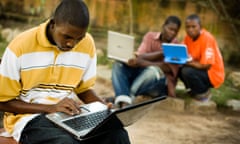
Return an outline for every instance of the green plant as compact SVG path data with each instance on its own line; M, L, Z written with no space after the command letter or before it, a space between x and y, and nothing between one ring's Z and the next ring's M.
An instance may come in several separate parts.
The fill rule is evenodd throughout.
M212 100L215 101L218 106L222 107L226 107L226 102L231 99L236 99L240 100L240 90L235 88L232 86L232 82L229 80L225 80L225 81L222 86L217 89L212 89L212 93L213 95Z
M216 103L218 107L227 107L226 102L231 99L236 99L240 100L240 90L233 87L232 83L231 81L227 79L219 88L215 89L211 89L212 94L212 98L211 99ZM182 89L177 89L176 92L178 97L183 99L187 102L191 99L189 95L186 94L186 90Z
M7 44L6 40L4 40L1 36L0 34L0 56L1 58L4 51L7 46L8 42Z
M108 65L110 69L112 65L112 60L110 60L107 56L107 54L106 49L101 50L104 52L102 54L97 56L97 65Z

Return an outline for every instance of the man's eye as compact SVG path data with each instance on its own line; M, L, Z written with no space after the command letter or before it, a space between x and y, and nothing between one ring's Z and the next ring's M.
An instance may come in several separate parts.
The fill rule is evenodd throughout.
M64 34L64 39L70 39L70 37L65 35Z

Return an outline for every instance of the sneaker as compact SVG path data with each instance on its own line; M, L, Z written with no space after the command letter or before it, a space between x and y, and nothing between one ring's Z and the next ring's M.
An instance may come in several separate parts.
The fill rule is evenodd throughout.
M212 95L211 91L210 90L209 88L207 91L201 94L198 94L194 96L194 100L195 99L202 102L206 102L210 100Z
M121 96L117 96L115 99L115 102L114 103L117 108L122 108L128 105L132 104L132 100L130 96L124 95L119 95Z

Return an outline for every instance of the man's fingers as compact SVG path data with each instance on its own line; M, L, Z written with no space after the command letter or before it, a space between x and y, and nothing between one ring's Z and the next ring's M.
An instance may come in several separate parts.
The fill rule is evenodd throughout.
M78 104L72 99L68 98L64 98L61 102L58 103L58 107L60 107L61 111L61 112L65 112L65 113L73 115L75 114L79 114L81 111Z
M107 104L108 109L112 109L113 107L113 103L109 102Z

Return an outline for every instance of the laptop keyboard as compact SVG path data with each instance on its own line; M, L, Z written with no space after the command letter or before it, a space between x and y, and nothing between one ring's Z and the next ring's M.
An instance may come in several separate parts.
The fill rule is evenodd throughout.
M93 127L94 127L104 120L110 113L110 111L108 110L103 110L105 111L101 111L97 112L82 116L76 117L75 118L64 121L62 122L67 125L73 129L79 131Z
M180 59L176 57L172 57L171 60L178 61L180 61Z

